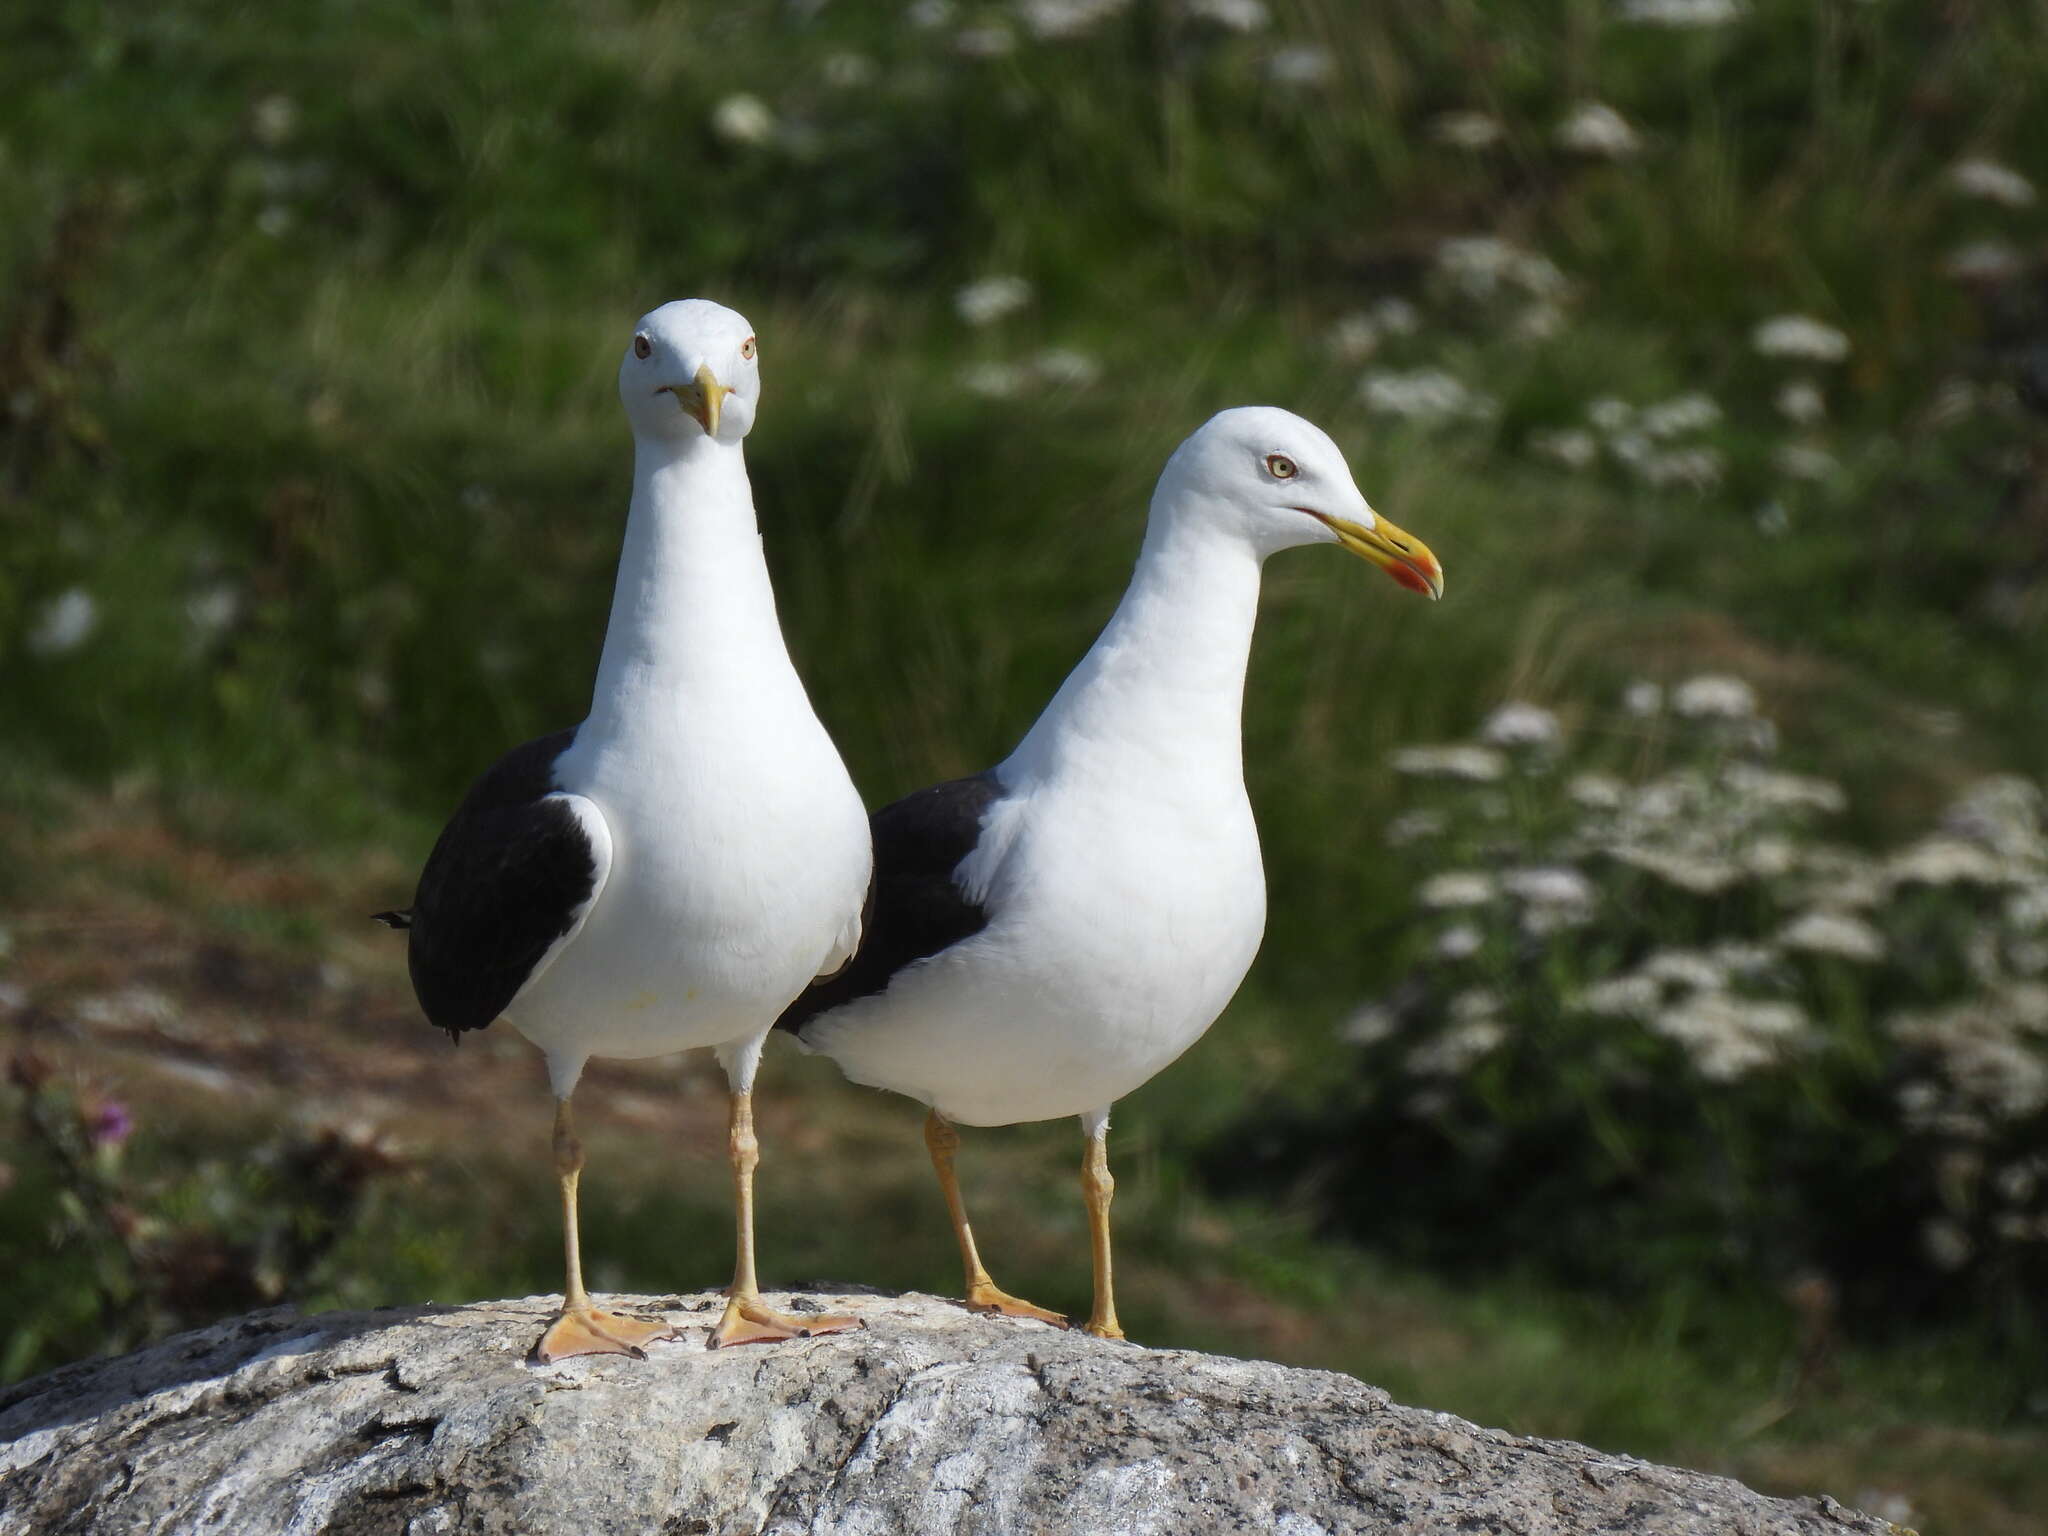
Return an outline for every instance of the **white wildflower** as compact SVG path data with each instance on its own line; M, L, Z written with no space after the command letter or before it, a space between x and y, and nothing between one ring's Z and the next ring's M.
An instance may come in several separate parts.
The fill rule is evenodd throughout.
M1535 866L1510 870L1501 877L1501 888L1509 895L1533 907L1564 908L1589 908L1595 903L1596 893L1593 883L1579 871L1568 866Z
M1037 353L1031 361L1031 370L1041 382L1060 388L1079 390L1090 387L1100 379L1101 367L1093 358L1076 350L1064 348L1050 348Z
M1186 9L1190 16L1212 22L1229 30L1248 34L1266 29L1270 21L1270 13L1263 0L1186 0Z
M1416 305L1404 298L1389 295L1377 300L1370 311L1371 319L1383 336L1406 336L1415 333L1421 327L1422 315Z
M1966 1230L1957 1222L1945 1216L1929 1219L1922 1230L1922 1246L1929 1260L1939 1269L1947 1271L1959 1270L1969 1262L1974 1250L1973 1243Z
M1436 271L1460 293L1474 300L1488 300L1505 290L1515 290L1537 298L1560 296L1569 285L1560 270L1547 257L1492 235L1454 237L1440 242L1433 257Z
M1612 434L1620 432L1631 426L1634 420L1635 408L1627 402L1611 396L1597 398L1587 405L1587 419L1601 433Z
M963 367L958 376L961 386L970 393L989 399L1012 399L1022 393L1026 380L1025 370L1014 364L999 362L978 362Z
M1776 394L1774 404L1777 411L1789 421L1797 425L1813 425L1824 419L1827 413L1825 397L1819 386L1812 379L1796 378L1787 381Z
M1498 1020L1502 1000L1489 990L1476 988L1462 992L1452 999L1449 1010L1452 1022L1434 1038L1417 1046L1407 1057L1408 1071L1421 1076L1454 1076L1463 1072L1498 1046L1505 1038L1505 1030Z
M1711 960L1729 976L1739 980L1755 982L1770 976L1778 969L1779 956L1775 950L1764 944L1733 940L1716 943L1708 953Z
M1928 1012L1897 1015L1888 1022L1889 1031L1901 1046L1928 1053L1938 1065L1943 1078L1995 1120L2022 1121L2048 1106L2048 1058L2025 1042L2021 1032L2038 1034L2048 1027L2048 988L2039 983L2022 983Z
M1777 470L1791 478L1809 481L1824 481L1840 474L1841 464L1832 453L1820 448L1794 443L1786 443L1778 446L1773 452L1772 461Z
M948 24L954 16L955 7L951 0L916 0L905 11L906 20L914 27L923 30L935 30Z
M1504 130L1499 120L1490 114L1474 110L1457 110L1440 113L1429 122L1427 132L1430 139L1446 146L1473 151L1486 149L1499 142L1504 136Z
M1770 810L1807 810L1830 814L1840 813L1847 808L1847 796L1839 786L1828 780L1769 769L1746 763L1733 763L1721 772L1720 782L1749 802Z
M1423 906L1433 909L1446 909L1487 904L1496 893L1496 883L1492 876L1478 871L1448 871L1433 876L1422 884L1416 897Z
M1008 26L998 22L988 22L964 28L955 34L952 41L953 50L962 57L976 59L992 59L1005 57L1013 53L1016 46L1015 36Z
M187 621L198 638L209 638L229 628L241 612L241 598L239 592L231 585L221 583L207 587L189 597L185 605Z
M1996 775L1977 781L1942 813L1941 830L1974 840L1998 852L2026 859L2048 859L2048 844L2042 841L2043 796L2040 787L2018 775Z
M1127 9L1130 0L1017 0L1016 9L1027 31L1037 38L1051 40L1079 37Z
M1988 239L1965 244L1954 249L1941 261L1939 269L1943 275L1960 282L1993 285L2013 281L2026 271L2026 259L2017 247L2004 240Z
M1741 16L1743 7L1738 0L1620 0L1618 13L1620 20L1677 29L1717 27L1734 22Z
M1533 342L1549 340L1563 333L1566 328L1568 317L1563 307L1550 299L1539 299L1529 304L1516 315L1510 326L1510 338L1519 341Z
M1382 1004L1365 1004L1353 1012L1338 1028L1338 1038L1345 1043L1360 1046L1367 1046L1379 1043L1392 1035L1397 1027L1397 1018L1393 1010Z
M1684 949L1661 949L1653 953L1638 969L1638 973L1659 983L1697 991L1718 991L1725 985L1727 978L1725 968L1711 956L1701 951Z
M1573 153L1609 159L1623 159L1635 155L1641 147L1639 137L1634 129L1620 113L1606 103L1587 101L1576 105L1555 131L1555 140L1561 148Z
M1960 884L1995 885L2002 883L2006 870L1996 857L1971 841L1940 835L1928 837L1895 854L1886 862L1885 873L1895 885L1917 884L1933 886Z
M1598 443L1591 433L1578 429L1540 429L1531 433L1527 441L1531 452L1573 471L1586 469L1596 462L1598 455Z
M749 145L764 145L774 138L778 121L772 109L757 96L747 93L734 93L723 98L714 107L711 117L712 130L717 137L730 143Z
M1767 880L1777 879L1789 874L1798 866L1798 847L1791 840L1783 837L1759 837L1745 845L1741 851L1742 863L1749 873Z
M1725 473L1726 457L1716 448L1694 447L1647 455L1639 464L1638 473L1647 484L1661 489L1677 487L1704 492L1718 487Z
M1657 1014L1648 1025L1655 1032L1682 1045L1697 1073L1711 1081L1730 1082L1776 1060L1783 1046L1794 1041L1803 1033L1806 1021L1803 1011L1791 1003L1753 1000L1716 992L1700 992Z
M1480 929L1470 924L1460 923L1446 929L1438 935L1432 947L1434 956L1443 961L1454 962L1469 958L1483 946L1484 939Z
M1380 329L1370 314L1355 312L1341 317L1334 323L1325 339L1325 345L1334 357L1346 363L1362 362L1373 355L1380 343Z
M1326 83L1335 75L1335 62L1328 50L1316 45L1298 44L1278 48L1266 60L1265 73L1268 80L1277 84L1291 86L1318 86Z
M43 656L59 656L77 650L91 638L99 623L98 604L90 593L80 587L71 587L43 605L26 637L26 645L31 653Z
M2024 175L2010 167L1985 158L1969 158L1957 162L1948 169L1947 180L1952 189L1961 194L2018 209L2032 206L2036 199L2035 187Z
M1608 452L1623 466L1640 475L1655 452L1651 439L1646 434L1633 430L1626 430L1610 435L1607 444Z
M1362 379L1359 394L1368 408L1378 413L1403 417L1426 425L1457 420L1488 422L1498 416L1499 404L1492 396L1469 388L1441 369L1423 368L1410 371L1371 370Z
M299 121L299 109L292 97L282 94L272 94L259 99L251 109L250 122L252 135L261 146L271 149L279 148L294 136Z
M954 301L956 313L971 326L986 326L1024 307L1032 298L1032 286L1023 278L1012 275L991 275L956 290Z
M1764 356L1789 358L1825 363L1841 362L1851 351L1850 339L1845 333L1809 316L1789 314L1768 319L1755 327L1751 338L1754 349Z
M1861 919L1845 913L1815 909L1803 914L1779 932L1778 942L1787 948L1836 957L1867 964L1877 963L1885 958L1886 946L1883 936L1873 927Z
M1626 787L1621 781L1610 776L1594 773L1583 773L1573 776L1567 786L1567 794L1574 803L1589 810L1608 811L1620 809L1626 797Z
M1419 809L1402 813L1389 822L1384 835L1388 845L1397 847L1439 836L1447 829L1447 818L1439 811Z
M1491 746L1508 748L1523 747L1553 747L1559 744L1562 732L1557 716L1547 709L1526 702L1510 701L1499 706L1487 717L1479 732L1480 740Z
M2048 972L2048 944L2038 940L2014 938L2008 944L2006 954L2007 967L2013 975L2023 978L2039 977Z
M1706 430L1718 424L1722 418L1722 409L1711 396L1696 391L1680 395L1643 409L1637 421L1638 429L1653 439L1665 439Z
M1494 1018L1504 1011L1505 1002L1498 993L1483 987L1473 987L1461 991L1450 1000L1449 1015L1455 1022L1470 1022Z
M1676 713L1685 718L1746 719L1755 716L1757 703L1754 691L1745 680L1727 675L1701 674L1687 680L1674 690L1672 704Z
M2048 883L2032 883L2012 892L2007 898L2004 913L2006 922L2017 930L2024 932L2037 931L2048 927Z
M1500 753L1484 746L1454 744L1400 748L1391 755L1391 763L1394 771L1416 777L1451 779L1477 783L1496 782L1506 773L1506 762Z
M1626 713L1641 718L1655 715L1661 712L1664 702L1663 690L1658 684L1647 681L1635 681L1625 687L1622 697L1622 707Z
M1642 974L1627 974L1604 979L1585 989L1575 1000L1578 1007L1602 1016L1647 1019L1662 1002L1662 988L1656 979Z

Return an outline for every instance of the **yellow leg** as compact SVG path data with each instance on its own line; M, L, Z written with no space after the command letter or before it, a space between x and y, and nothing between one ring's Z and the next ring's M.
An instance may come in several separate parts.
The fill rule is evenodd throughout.
M733 1168L737 1229L737 1253L735 1273L724 1314L708 1340L711 1348L838 1332L865 1327L863 1319L847 1314L788 1315L771 1309L761 1300L756 1274L754 1245L753 1176L760 1157L754 1128L750 1092L734 1092L731 1097L729 1156Z
M1106 1124L1089 1136L1080 1179L1090 1218L1094 1297L1090 1316L1084 1331L1097 1337L1121 1340L1125 1335L1117 1322L1113 1294L1109 1213L1115 1185L1106 1162Z
M568 1096L557 1099L553 1141L555 1165L560 1186L566 1262L564 1307L534 1348L533 1359L544 1364L570 1356L590 1354L622 1354L644 1360L644 1344L680 1336L672 1326L599 1311L592 1305L582 1279L578 1217L578 1189L583 1161L582 1146L574 1131Z
M1062 1326L1067 1322L1064 1316L1010 1295L996 1288L980 1261L955 1172L954 1160L961 1141L957 1130L934 1108L925 1122L925 1140L935 1170L940 1181L961 1253L965 1287L965 1304L972 1310L1008 1316L1032 1318Z

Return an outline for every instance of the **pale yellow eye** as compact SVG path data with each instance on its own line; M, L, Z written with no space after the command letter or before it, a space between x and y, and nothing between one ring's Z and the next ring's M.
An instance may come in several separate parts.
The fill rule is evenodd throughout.
M1266 457L1265 465L1269 473L1277 479L1283 480L1293 478L1298 474L1298 466L1289 458L1280 454L1273 454Z
M744 360L754 360L757 350L755 338L750 336L741 344L740 355Z

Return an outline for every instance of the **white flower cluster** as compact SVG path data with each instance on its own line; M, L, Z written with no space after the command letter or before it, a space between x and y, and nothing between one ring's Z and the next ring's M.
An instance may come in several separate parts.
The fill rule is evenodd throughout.
M954 296L955 312L969 325L982 328L1023 308L1030 302L1033 292L1030 283L1019 276L1003 274L982 278L957 290Z
M1368 409L1376 413L1404 418L1426 427L1456 422L1490 422L1499 415L1499 402L1490 394L1470 388L1450 373L1438 368L1421 368L1410 370L1373 369L1366 373L1359 384L1359 396Z
M1704 392L1692 391L1640 408L1616 397L1598 397L1587 406L1588 428L1541 429L1531 433L1525 444L1531 452L1573 471L1586 469L1598 462L1603 451L1635 478L1654 488L1681 488L1704 492L1717 487L1726 473L1726 456L1714 445L1673 441L1713 429L1724 417L1720 404Z
M1851 344L1846 333L1812 317L1798 314L1787 314L1771 318L1759 324L1752 333L1752 346L1760 355L1821 363L1839 363L1849 355Z
M1463 298L1482 302L1516 294L1539 299L1557 299L1565 295L1570 285L1562 272L1548 257L1495 235L1453 237L1437 244L1432 262L1438 278Z
M1086 390L1100 380L1101 364L1086 354L1067 348L1047 348L1020 362L986 361L969 364L960 371L959 380L964 389L988 399L1012 399L1031 392L1042 395L1060 392Z
M1593 158L1620 160L1633 157L1641 150L1641 141L1636 131L1616 109L1599 101L1585 101L1577 104L1556 128L1554 138L1558 145L1569 152Z
M1620 20L1677 29L1696 29L1723 26L1738 20L1744 11L1738 0L1622 0L1617 10Z
M1333 325L1325 343L1334 356L1344 362L1361 362L1373 355L1384 339L1411 335L1420 328L1421 316L1414 304L1398 296L1387 296L1377 301L1370 308L1341 316Z
M2018 171L1987 158L1973 157L1956 162L1948 170L1947 179L1951 188L1959 194L2017 209L2031 207L2036 200L2036 191L2031 181Z
M1060 40L1081 37L1129 8L1130 0L1017 0L1015 8L1026 30L1035 37L1044 40Z

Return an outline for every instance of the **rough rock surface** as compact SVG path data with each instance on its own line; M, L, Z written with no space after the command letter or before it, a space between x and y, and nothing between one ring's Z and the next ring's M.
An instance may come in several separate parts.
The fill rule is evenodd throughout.
M1879 1536L1893 1528L1824 1499L1772 1500L1727 1480L1476 1427L1451 1416L1393 1405L1383 1392L1338 1374L1103 1342L1038 1324L980 1318L928 1296L820 1295L794 1301L860 1311L866 1332L711 1352L703 1347L718 1301L709 1296L603 1300L685 1325L681 1342L654 1344L646 1361L594 1356L536 1368L524 1356L552 1309L548 1299L303 1316L282 1308L186 1334L126 1357L65 1368L0 1394L0 1536L54 1533L547 1533L551 1536L822 1533L1277 1533L1712 1533L1716 1536Z

